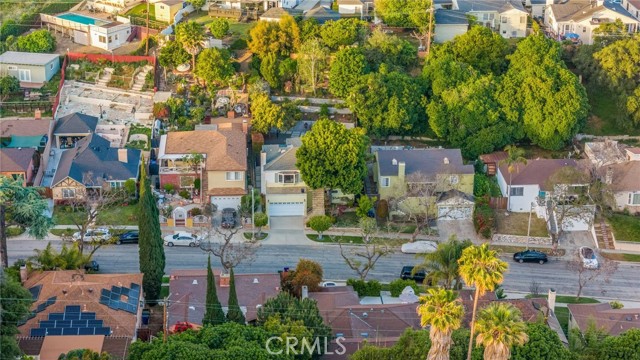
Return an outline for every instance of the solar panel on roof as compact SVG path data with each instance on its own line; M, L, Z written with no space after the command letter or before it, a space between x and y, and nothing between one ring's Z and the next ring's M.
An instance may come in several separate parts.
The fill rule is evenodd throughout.
M81 307L78 305L67 305L65 308L65 312L68 313L80 313L81 311Z
M65 313L65 320L80 320L80 313Z
M62 329L62 335L78 335L79 329L74 327L70 327L72 328L66 328Z
M122 287L121 290L121 294L123 295L127 295L127 297L130 291L130 289L125 287Z
M136 306L131 304L127 304L127 308L125 310L131 313L135 314L137 312L137 308Z
M103 320L88 320L88 327L102 327L103 325Z
M29 292L30 292L32 296L32 300L36 301L38 299L40 291L41 291L42 287L42 285L36 285L36 286L29 288Z
M62 313L51 313L48 315L48 319L51 320L64 320L64 314Z
M108 296L110 295L110 291L106 289L102 289L101 292L101 296Z
M82 312L80 318L82 320L92 320L96 318L96 313L94 312Z
M91 327L86 327L84 328L79 328L78 336L79 335L94 335L95 328Z
M72 327L87 327L88 325L88 320L73 320L72 323Z
M132 305L137 305L138 300L136 299L138 298L129 297L127 302Z
M133 290L137 290L139 291L141 287L140 286L140 285L135 283L131 283L130 289L131 288Z
M108 327L98 327L100 328L95 328L95 335L110 335L111 333L111 329Z
M55 303L57 298L58 297L54 296L46 300L46 306L49 306Z
M47 307L46 303L42 303L38 305L35 311L37 313L42 312Z
M42 320L44 321L40 321L39 326L41 328L51 328L55 327L56 321L50 320Z
M108 305L108 304L110 300L111 299L107 296L101 296L100 301L99 299L99 303L104 305Z
M39 329L35 328L30 330L30 336L33 337L42 337L46 336L46 329Z
M44 330L48 331L47 332L47 335L51 335L53 336L58 335L62 335L63 333L63 328L49 328Z
M121 287L116 286L112 286L111 291L113 293L120 294L122 289L121 288Z
M118 310L118 305L119 301L113 300L111 300L108 305L110 309Z
M129 293L129 297L130 299L133 298L136 300L138 299L140 294L139 291L132 291Z
M120 299L120 295L118 293L112 292L110 296L110 299L113 300L118 300Z
M56 326L54 326L58 328L63 327L71 327L71 321L69 320L59 320L61 321L56 321Z

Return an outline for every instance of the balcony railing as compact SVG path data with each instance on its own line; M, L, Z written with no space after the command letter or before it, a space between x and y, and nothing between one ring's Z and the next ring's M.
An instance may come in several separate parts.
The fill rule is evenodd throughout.
M169 167L160 167L159 170L160 173L168 174L171 173L179 173L184 174L188 173L190 174L195 173L193 168L191 167L173 167L167 166ZM197 170L198 173L202 171L202 167L198 167Z

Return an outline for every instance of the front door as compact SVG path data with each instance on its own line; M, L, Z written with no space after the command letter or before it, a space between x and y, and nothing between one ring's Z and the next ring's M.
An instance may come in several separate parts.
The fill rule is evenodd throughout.
M30 70L26 69L19 69L19 80L22 82L31 82L31 75Z

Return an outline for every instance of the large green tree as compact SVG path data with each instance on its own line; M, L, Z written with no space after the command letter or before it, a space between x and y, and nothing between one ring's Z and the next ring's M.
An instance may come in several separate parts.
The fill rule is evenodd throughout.
M548 325L540 323L528 323L526 331L529 340L522 346L515 346L511 353L511 360L544 359L571 360L574 358L570 351L564 346L556 332L551 329Z
M433 56L438 57L450 55L456 61L468 64L478 71L484 74L492 72L497 75L502 74L507 68L507 61L506 57L509 53L509 46L506 40L497 33L486 27L482 26L474 26L464 34L460 35L436 48ZM428 61L426 66L430 66Z
M176 35L176 41L182 45L186 52L192 56L192 69L195 69L196 63L196 55L203 49L203 42L205 39L203 26L201 24L194 21L186 21L178 24L175 29Z
M335 54L330 66L329 81L329 91L334 95L343 99L347 97L363 75L369 73L369 67L365 57L364 52L361 47L347 47L340 50Z
M362 190L363 180L367 173L366 163L368 139L361 128L347 129L343 124L327 119L321 119L314 124L311 130L302 137L302 145L296 153L297 161L296 167L300 170L303 181L313 189L329 188L341 189L343 193L356 194Z
M205 312L203 320L204 325L210 324L211 325L219 325L225 322L225 315L222 309L221 304L217 295L217 291L215 282L215 278L211 266L211 259L210 254L208 258L207 273L207 288L205 308Z
M224 84L234 75L235 71L231 61L231 57L229 53L226 49L209 48L204 50L198 55L195 70L195 74L209 85L214 84Z
M461 287L461 278L458 270L459 266L458 261L462 255L464 249L472 245L472 243L469 239L462 241L458 240L455 236L451 236L447 242L439 243L436 251L425 255L422 263L417 265L418 269L424 269L432 283L437 284L441 283L445 289L452 289Z
M331 49L334 50L342 46L348 46L363 41L366 36L367 30L367 23L361 20L354 18L344 18L336 21L330 20L325 23L321 26L320 34L325 45Z
M0 242L1 266L5 268L8 266L8 260L6 236L7 226L14 225L26 228L29 235L38 239L43 239L48 233L53 224L50 217L44 216L45 211L48 210L47 202L40 194L38 188L32 187L23 187L23 179L15 180L11 178L0 176Z
M424 26L428 21L428 15L431 4L431 0L376 0L376 14L380 16L386 25L397 27L401 27L414 28Z
M228 310L226 316L226 320L230 322L235 322L244 325L246 321L245 317L239 305L236 289L235 282L234 270L232 266L229 273L230 281L229 289Z
M477 344L484 346L484 358L495 360L508 360L511 356L511 349L516 345L522 345L528 341L528 336L526 333L526 325L522 318L520 310L513 305L508 303L504 303L494 302L481 310L477 322Z
M309 86L315 96L318 83L324 78L324 71L327 66L328 51L318 39L311 39L301 45L298 54L298 70L301 80Z
M140 171L140 182L139 189L140 199L138 204L139 252L139 256L140 272L143 273L143 289L146 301L155 304L159 299L165 265L165 255L163 246L163 242L159 219L159 213L156 200L151 190L150 181L147 177L146 170L146 165L143 157L141 162Z
M271 101L268 95L264 94L253 94L251 98L252 128L256 131L264 134L268 133L271 129L275 128L283 131L287 130L294 125L295 119L286 116L286 113L282 106Z
M40 29L42 30L37 30L27 35L18 37L16 43L16 50L26 52L42 53L53 52L56 47L56 42L54 37L49 31L45 29Z
M158 60L160 64L164 68L168 68L173 69L180 65L189 62L190 56L178 41L169 41L165 46L161 48L158 56Z
M0 77L0 99L4 100L8 95L18 92L20 89L20 81L14 76L7 75Z
M208 25L211 33L215 38L220 39L224 38L229 31L229 21L225 18L214 18L212 22Z
M22 352L18 346L15 336L18 332L17 324L29 314L32 301L32 297L29 291L22 286L19 282L3 274L0 280L0 318L3 320L0 323L0 360L14 360L20 356Z
M286 15L278 23L261 20L250 30L249 35L250 39L248 43L249 50L261 58L268 54L273 53L279 56L287 56L296 51L300 44L300 30L296 22L293 17Z
M502 82L502 89L497 97L505 112L507 119L523 127L525 133L531 142L545 149L560 149L585 125L589 107L586 92L575 74L568 70L560 55L562 51L559 44L541 34L534 34L519 42L515 53L509 56L510 64Z
M429 360L448 360L450 356L450 348L452 344L452 332L461 326L464 313L464 308L456 293L450 290L440 289L428 289L428 295L420 297L420 304L417 309L423 327L429 326L431 345L427 358Z
M366 56L371 68L376 69L380 68L382 64L393 69L404 71L417 63L417 48L408 41L401 38L395 35L386 34L381 29L375 29L368 39L364 47Z

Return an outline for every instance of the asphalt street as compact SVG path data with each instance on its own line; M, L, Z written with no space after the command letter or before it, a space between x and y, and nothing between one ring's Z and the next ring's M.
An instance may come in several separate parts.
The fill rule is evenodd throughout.
M236 272L251 273L260 273L275 272L286 266L294 268L299 258L310 258L322 264L327 280L344 280L357 275L348 268L340 255L339 246L325 244L297 245L265 244L259 249L253 262L241 264ZM503 286L508 291L528 292L532 281L539 283L541 292L545 292L549 288L555 288L558 294L576 294L578 279L577 274L568 270L566 261L553 258L546 264L519 264L506 257L509 267ZM608 283L601 281L586 284L582 295L627 300L640 300L640 265L628 263L620 263L619 267ZM139 271L138 246L133 244L113 245L99 249L93 256L100 263L100 273L125 273ZM198 248L180 247L164 248L167 260L165 272L169 274L176 269L202 269L206 267L207 255ZM387 282L398 278L402 265L412 265L421 262L413 255L403 254L398 252L381 259L370 273L368 278ZM31 257L35 248L44 248L48 242L43 240L8 240L9 264L18 259ZM58 248L62 245L60 241L52 241L53 245Z

